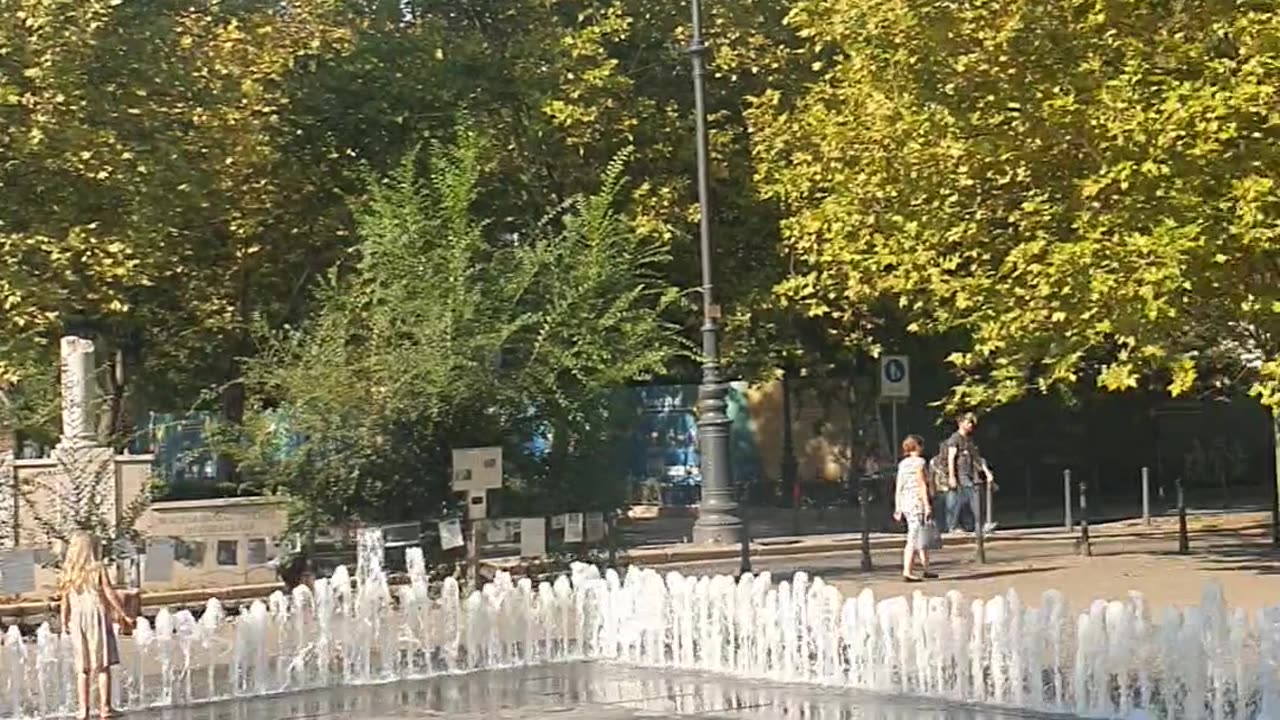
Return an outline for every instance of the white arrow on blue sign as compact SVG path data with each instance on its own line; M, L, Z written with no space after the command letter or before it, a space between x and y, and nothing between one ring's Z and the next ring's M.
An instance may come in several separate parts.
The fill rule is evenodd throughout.
M910 397L909 357L901 355L882 356L880 363L880 397L886 399L906 399Z

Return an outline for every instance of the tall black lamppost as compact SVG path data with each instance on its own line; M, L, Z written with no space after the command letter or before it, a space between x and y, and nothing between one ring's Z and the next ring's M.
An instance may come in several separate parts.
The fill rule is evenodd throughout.
M693 541L708 543L728 543L743 542L743 531L734 494L730 461L730 420L726 412L727 388L722 378L718 343L720 310L714 301L712 275L711 214L709 193L707 132L704 87L706 47L702 40L700 0L692 0L692 35L689 48L692 63L695 102L698 192L700 208L700 243L703 314L702 337L704 359L698 397L698 431L702 485L702 498L699 516L693 528Z

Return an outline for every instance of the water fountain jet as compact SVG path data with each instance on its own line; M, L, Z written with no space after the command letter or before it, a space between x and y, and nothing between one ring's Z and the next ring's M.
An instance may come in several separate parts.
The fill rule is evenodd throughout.
M198 621L191 613L162 611L153 626L141 621L132 641L122 643L123 661L117 673L125 709L186 704L491 669L589 661L839 687L1095 717L1236 720L1269 717L1280 705L1280 684L1275 675L1280 653L1280 606L1250 616L1227 608L1219 589L1208 590L1200 607L1168 610L1154 623L1140 594L1123 601L1096 603L1078 617L1070 614L1060 593L1046 592L1039 608L1027 607L1015 593L969 603L958 593L879 599L868 589L846 599L837 588L801 573L774 586L770 575L706 578L631 567L623 574L580 564L550 584L500 574L492 583L465 596L451 577L433 594L420 552L408 553L409 582L393 596L380 560L381 537L364 532L354 581L344 567L314 585L257 602L232 619L213 598ZM45 626L29 644L14 626L0 640L0 717L51 717L69 712L72 699L59 678L70 676L71 647Z

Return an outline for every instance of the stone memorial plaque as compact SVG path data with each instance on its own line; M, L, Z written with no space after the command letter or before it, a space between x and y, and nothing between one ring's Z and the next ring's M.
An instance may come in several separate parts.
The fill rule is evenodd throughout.
M579 543L583 541L584 535L584 519L582 513L569 513L564 516L564 541L567 543Z
M603 513L596 512L586 514L585 519L585 538L588 543L598 542L604 539L606 535L606 528Z
M449 550L464 546L465 541L460 520L455 518L438 522L438 528L442 550Z
M175 544L172 538L162 537L154 537L147 540L145 553L143 557L143 582L166 583L172 581L175 558Z
M520 538L521 556L527 558L535 558L545 556L546 552L546 522L544 518L525 518L520 521Z
M502 488L502 447L482 447L456 449L452 450L453 470L453 488L455 492L482 491Z
M0 594L14 596L32 592L36 589L35 572L35 560L33 551L29 549L16 549L0 553Z
M513 525L512 521L508 519L496 519L488 521L487 538L489 542L496 543L508 543L513 541L516 528Z

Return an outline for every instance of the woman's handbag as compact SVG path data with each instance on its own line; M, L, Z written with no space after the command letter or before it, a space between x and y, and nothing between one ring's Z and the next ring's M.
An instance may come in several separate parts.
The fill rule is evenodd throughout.
M930 551L942 549L943 545L942 536L934 519L928 517L923 525L924 543L924 549Z

